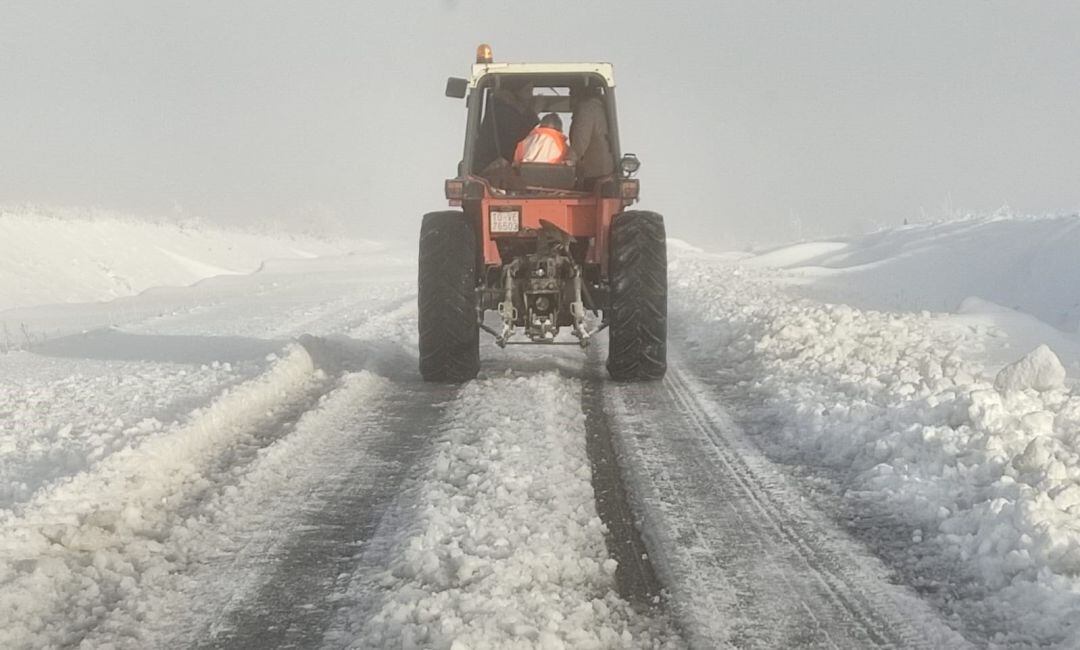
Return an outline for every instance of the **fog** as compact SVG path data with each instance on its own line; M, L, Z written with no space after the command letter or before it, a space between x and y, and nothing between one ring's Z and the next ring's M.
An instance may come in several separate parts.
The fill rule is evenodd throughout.
M966 211L1062 212L1080 209L1080 2L785 2L693 3L472 1L417 3L145 2L7 2L0 3L0 202L104 207L154 216L196 217L225 224L267 223L297 228L336 228L371 237L413 238L422 212L443 207L442 180L453 175L463 142L464 103L441 96L446 76L465 76L477 42L491 42L496 60L609 61L615 64L623 149L641 157L643 206L667 214L670 234L709 246L738 246L868 229Z

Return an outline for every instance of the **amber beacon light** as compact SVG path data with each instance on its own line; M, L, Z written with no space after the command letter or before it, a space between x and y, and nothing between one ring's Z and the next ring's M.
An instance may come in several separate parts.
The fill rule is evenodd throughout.
M491 46L485 43L478 46L476 52L476 63L481 64L493 63L493 55Z

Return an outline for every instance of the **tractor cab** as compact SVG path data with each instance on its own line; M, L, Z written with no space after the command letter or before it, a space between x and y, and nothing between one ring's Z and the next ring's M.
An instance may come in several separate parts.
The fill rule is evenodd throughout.
M419 311L422 375L432 381L460 380L477 374L479 331L490 333L499 346L520 342L587 345L595 333L610 326L612 341L625 341L609 357L609 372L619 379L652 378L663 375L666 319L666 255L662 216L652 213L625 210L639 199L638 158L621 152L612 64L606 63L495 63L489 45L480 45L469 78L449 78L445 95L466 101L465 145L456 176L445 181L445 196L455 210L426 214L421 231ZM570 156L555 162L525 162L518 149L544 116L553 112L568 126ZM644 331L627 331L630 321L616 318L625 310L651 318ZM484 322L485 311L496 311L502 323L498 330ZM628 268L625 260L639 256L648 247L646 264ZM559 339L566 329L577 341ZM527 341L511 340L521 332ZM643 272L644 285L634 279Z
M445 91L448 97L465 99L467 109L464 150L457 177L472 177L483 181L499 192L522 195L541 191L591 193L593 186L584 186L588 176L582 174L581 161L573 159L557 164L514 162L514 148L537 123L540 116L552 113L560 116L563 123L571 127L577 94L591 96L602 105L606 127L605 142L601 144L606 162L606 181L616 181L620 175L628 179L639 167L635 155L621 156L613 67L608 63L494 63L489 46L481 45L470 78L449 78ZM627 183L625 188L609 183L603 189L603 194L634 200L636 196L636 181ZM457 200L447 192L452 202Z

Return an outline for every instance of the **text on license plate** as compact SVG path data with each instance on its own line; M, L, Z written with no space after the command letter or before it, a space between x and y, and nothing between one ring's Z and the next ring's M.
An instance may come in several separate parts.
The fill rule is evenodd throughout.
M508 211L496 211L492 210L490 213L490 232L497 233L518 232L520 225L520 211L516 210Z

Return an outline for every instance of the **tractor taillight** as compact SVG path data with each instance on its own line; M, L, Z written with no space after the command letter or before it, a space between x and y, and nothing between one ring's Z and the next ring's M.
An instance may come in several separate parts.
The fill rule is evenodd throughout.
M460 179L447 179L444 186L446 198L452 200L459 200L464 199L466 182Z
M466 199L482 199L485 194L485 186L482 182L472 181L460 178L447 179L444 184L444 189L446 198L453 202L459 202ZM455 203L457 206L461 203Z
M628 201L636 201L639 196L639 181L635 179L625 179L620 182L620 194L622 199Z

